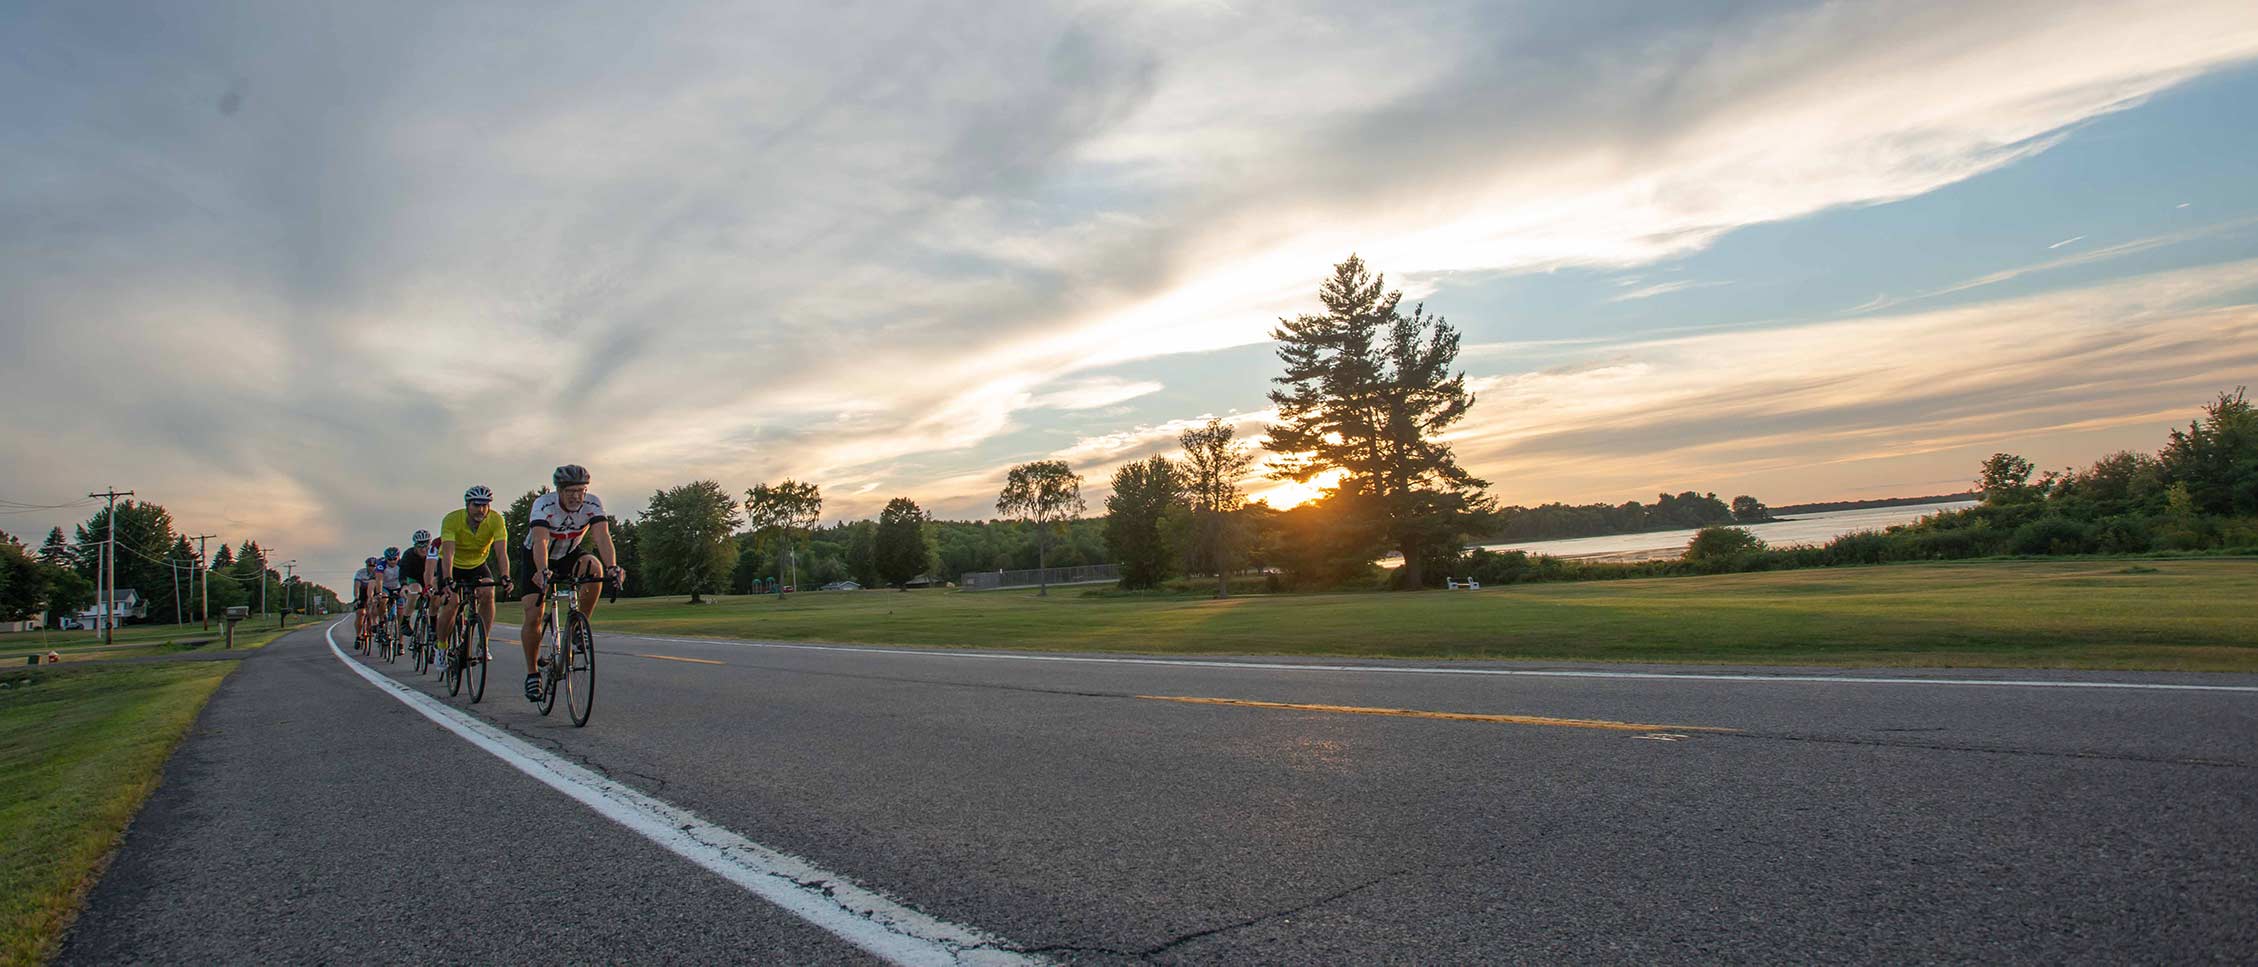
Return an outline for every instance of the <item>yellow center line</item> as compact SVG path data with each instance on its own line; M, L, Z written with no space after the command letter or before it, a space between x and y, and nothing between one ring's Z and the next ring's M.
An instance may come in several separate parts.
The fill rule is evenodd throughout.
M680 662L716 665L724 665L723 661L652 654L630 653L637 657Z
M1665 731L1730 733L1740 731L1733 728L1637 723L1602 720L1556 718L1537 716L1448 712L1389 708L1271 702L1223 698L1177 696L1139 695L1139 699L1184 703L1400 717L1645 732Z

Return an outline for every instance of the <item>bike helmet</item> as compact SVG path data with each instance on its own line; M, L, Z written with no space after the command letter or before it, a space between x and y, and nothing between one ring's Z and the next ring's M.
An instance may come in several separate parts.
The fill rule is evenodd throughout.
M398 547L388 547L385 551L383 556L386 561L392 561L398 559L400 555L400 551Z
M429 530L419 529L414 532L411 543L417 545L422 545L428 543L431 538Z
M379 558L372 556L364 559L364 566L368 567L372 567L378 564L380 560Z
M465 491L463 500L467 503L480 502L490 502L495 498L491 489L483 485L476 485Z
M561 489L567 486L584 486L590 483L590 475L587 469L579 465L564 465L555 469L552 480L556 488Z

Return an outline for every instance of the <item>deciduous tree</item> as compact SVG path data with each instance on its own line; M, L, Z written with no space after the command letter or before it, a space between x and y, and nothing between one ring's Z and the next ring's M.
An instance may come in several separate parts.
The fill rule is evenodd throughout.
M1087 507L1080 493L1081 478L1062 460L1028 462L1011 468L996 505L999 512L1025 521L1033 527L1037 539L1039 595L1047 595L1047 563L1050 538L1060 525L1080 515Z
M702 594L719 590L729 574L736 556L732 533L741 521L735 500L715 481L703 480L656 492L637 527L642 563L648 566L651 586L663 593L688 593L690 604L704 604Z
M1255 462L1250 448L1234 441L1234 428L1212 417L1206 425L1185 431L1178 440L1186 453L1184 479L1194 524L1189 567L1214 573L1217 579L1217 597L1228 597L1228 575L1241 558L1245 542L1234 514L1244 502L1238 482Z
M748 490L746 500L746 520L765 547L776 549L777 593L780 599L786 594L784 567L795 541L803 537L820 519L822 500L818 484L798 482L788 478L778 485L760 484Z
M1104 531L1106 545L1122 570L1121 586L1130 589L1153 588L1168 576L1174 555L1164 535L1163 522L1167 515L1185 504L1184 478L1177 465L1164 456L1156 455L1145 460L1129 462L1117 470L1111 481L1112 493L1106 500L1107 515Z
M873 537L874 565L881 582L900 588L931 567L932 553L926 532L927 514L911 498L899 497L889 501L879 517Z

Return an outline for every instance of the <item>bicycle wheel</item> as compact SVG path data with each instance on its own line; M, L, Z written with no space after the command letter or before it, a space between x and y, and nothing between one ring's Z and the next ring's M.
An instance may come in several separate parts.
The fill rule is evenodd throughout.
M575 609L568 614L567 631L559 660L563 662L563 686L570 715L576 728L585 726L592 711L595 675L592 629L587 617Z
M449 697L459 694L463 681L464 658L470 634L470 625L458 620L452 642L449 647L445 667L442 671L442 677L448 687Z
M487 642L487 633L484 623L474 617L470 629L464 662L464 674L469 680L471 704L476 704L482 700L486 684L488 662L486 658Z
M417 674L424 673L428 664L423 645L423 617L419 614L411 617L408 628L408 646L411 653L412 667Z
M545 612L543 619L542 646L548 663L541 671L540 683L543 696L537 704L542 715L546 716L553 710L559 690L559 682L555 673L557 662L561 660L561 649L557 647L556 632L553 617Z

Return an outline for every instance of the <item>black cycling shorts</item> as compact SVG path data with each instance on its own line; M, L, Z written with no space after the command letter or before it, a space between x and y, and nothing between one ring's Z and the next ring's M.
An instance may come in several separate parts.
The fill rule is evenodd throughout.
M478 565L470 567L455 566L451 570L450 575L452 582L475 582L489 578L499 582L498 563L495 555L489 554L488 558Z

